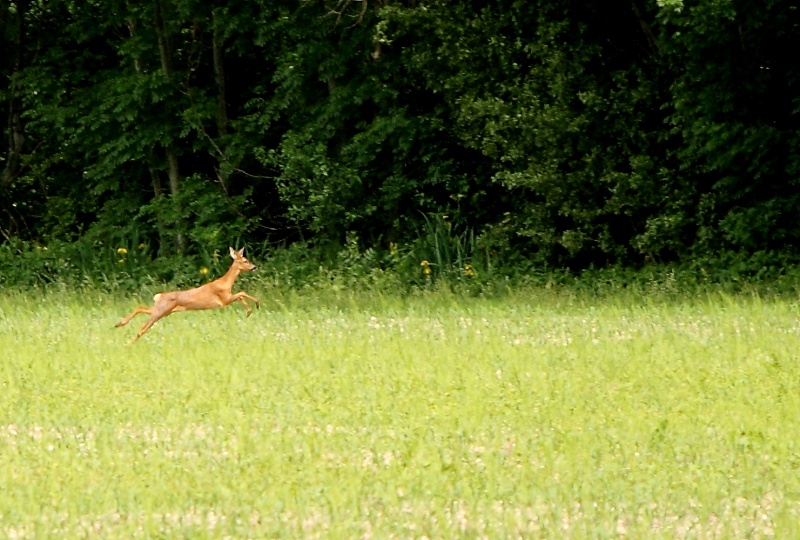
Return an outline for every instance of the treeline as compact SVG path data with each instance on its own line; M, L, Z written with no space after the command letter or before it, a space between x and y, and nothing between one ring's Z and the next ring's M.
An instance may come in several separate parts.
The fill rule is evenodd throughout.
M633 0L629 1L505 0L293 0L8 0L0 4L0 110L3 116L0 156L0 241L14 249L60 242L148 248L149 257L196 253L234 243L265 247L299 243L324 248L395 253L444 234L459 250L459 264L481 255L502 264L577 269L610 264L633 267L648 263L761 265L795 261L800 241L800 8L794 0Z

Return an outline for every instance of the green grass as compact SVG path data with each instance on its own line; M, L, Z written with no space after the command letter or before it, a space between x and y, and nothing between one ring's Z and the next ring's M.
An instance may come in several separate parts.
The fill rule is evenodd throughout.
M441 293L403 299L343 293L264 298L264 306L247 320L237 305L220 311L175 314L158 322L136 345L128 344L144 317L119 330L112 325L141 299L70 294L0 295L0 538L129 538L133 537L250 538L449 538L453 537L598 538L788 538L800 536L800 312L794 300L711 294L669 301L619 294L597 299L561 291L521 291L501 300L464 299Z

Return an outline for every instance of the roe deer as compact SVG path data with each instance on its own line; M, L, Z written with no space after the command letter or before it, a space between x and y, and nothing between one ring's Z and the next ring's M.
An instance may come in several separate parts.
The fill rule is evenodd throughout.
M259 306L259 300L245 292L231 293L235 281L241 272L251 272L257 267L244 257L244 248L237 251L230 247L230 255L233 260L231 267L222 277L198 287L183 291L175 291L159 293L154 296L154 305L150 307L139 306L129 315L115 324L116 328L125 325L138 314L147 314L151 317L141 328L131 342L138 340L158 320L174 312L192 310L201 310L222 307L226 306L236 301L240 301L246 308L246 316L251 315L252 309L245 299L249 299Z

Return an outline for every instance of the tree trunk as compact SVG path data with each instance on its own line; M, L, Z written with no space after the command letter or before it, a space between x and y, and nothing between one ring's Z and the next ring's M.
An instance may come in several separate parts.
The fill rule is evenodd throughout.
M24 20L29 5L28 0L17 0L13 23L15 36L14 42L15 46L13 68L9 90L9 112L7 121L8 139L8 146L7 157L0 181L0 187L8 187L17 179L21 171L21 162L23 146L25 141L25 134L22 119L23 106L20 96L21 86L19 76L23 66L24 30Z
M148 152L148 158L147 167L154 195L157 199L163 195L163 190L161 180L158 169L154 165L156 159L154 149L150 148ZM166 226L161 212L156 212L156 225L158 233L159 252L165 244L166 232ZM137 74L143 75L143 68L141 60L137 55L133 59L134 68ZM130 36L133 38L135 34L135 22L130 19L127 23Z
M177 196L180 191L180 178L178 162L178 158L172 146L171 145L166 148L167 169L167 173L169 181L170 192L172 196Z
M164 21L164 5L162 0L157 0L154 15L154 21L158 39L159 54L164 77L169 80L172 76L172 51L171 40ZM178 155L174 146L171 142L165 149L170 192L174 204L178 205L178 199L181 181L178 163ZM185 253L187 246L185 236L182 231L181 223L176 222L176 250L180 253ZM180 207L176 209L180 212Z
M165 27L164 20L163 0L157 0L155 7L154 16L155 27L157 32L159 52L162 69L165 77L169 78L172 74L172 53L170 39Z
M214 10L212 15L213 19L213 31L212 38L213 60L214 78L217 89L217 124L219 135L223 136L227 134L227 126L228 122L223 57L223 45L219 19L218 10Z
M217 129L219 137L223 140L227 132L228 125L226 93L224 70L222 34L220 28L219 11L215 9L212 13L212 48L214 79L217 91L217 104L216 117ZM217 170L217 177L224 192L228 194L228 175L225 171L225 166L222 162L225 158L224 154L219 156L220 164ZM220 143L224 148L224 140Z

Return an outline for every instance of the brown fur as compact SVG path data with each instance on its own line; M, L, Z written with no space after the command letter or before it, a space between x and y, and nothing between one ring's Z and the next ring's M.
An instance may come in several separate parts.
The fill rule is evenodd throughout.
M149 307L141 306L136 307L131 314L119 321L115 326L119 327L128 324L137 314L145 314L150 315L150 319L143 325L133 340L134 342L150 329L154 323L174 312L183 311L211 309L226 306L237 301L245 305L247 318L251 314L252 309L246 299L253 301L258 308L260 304L256 298L244 292L232 293L232 288L236 279L242 271L247 272L254 270L256 266L244 257L244 249L234 250L231 246L230 253L233 263L225 275L213 281L196 288L183 291L172 291L159 293L154 296L154 305Z

